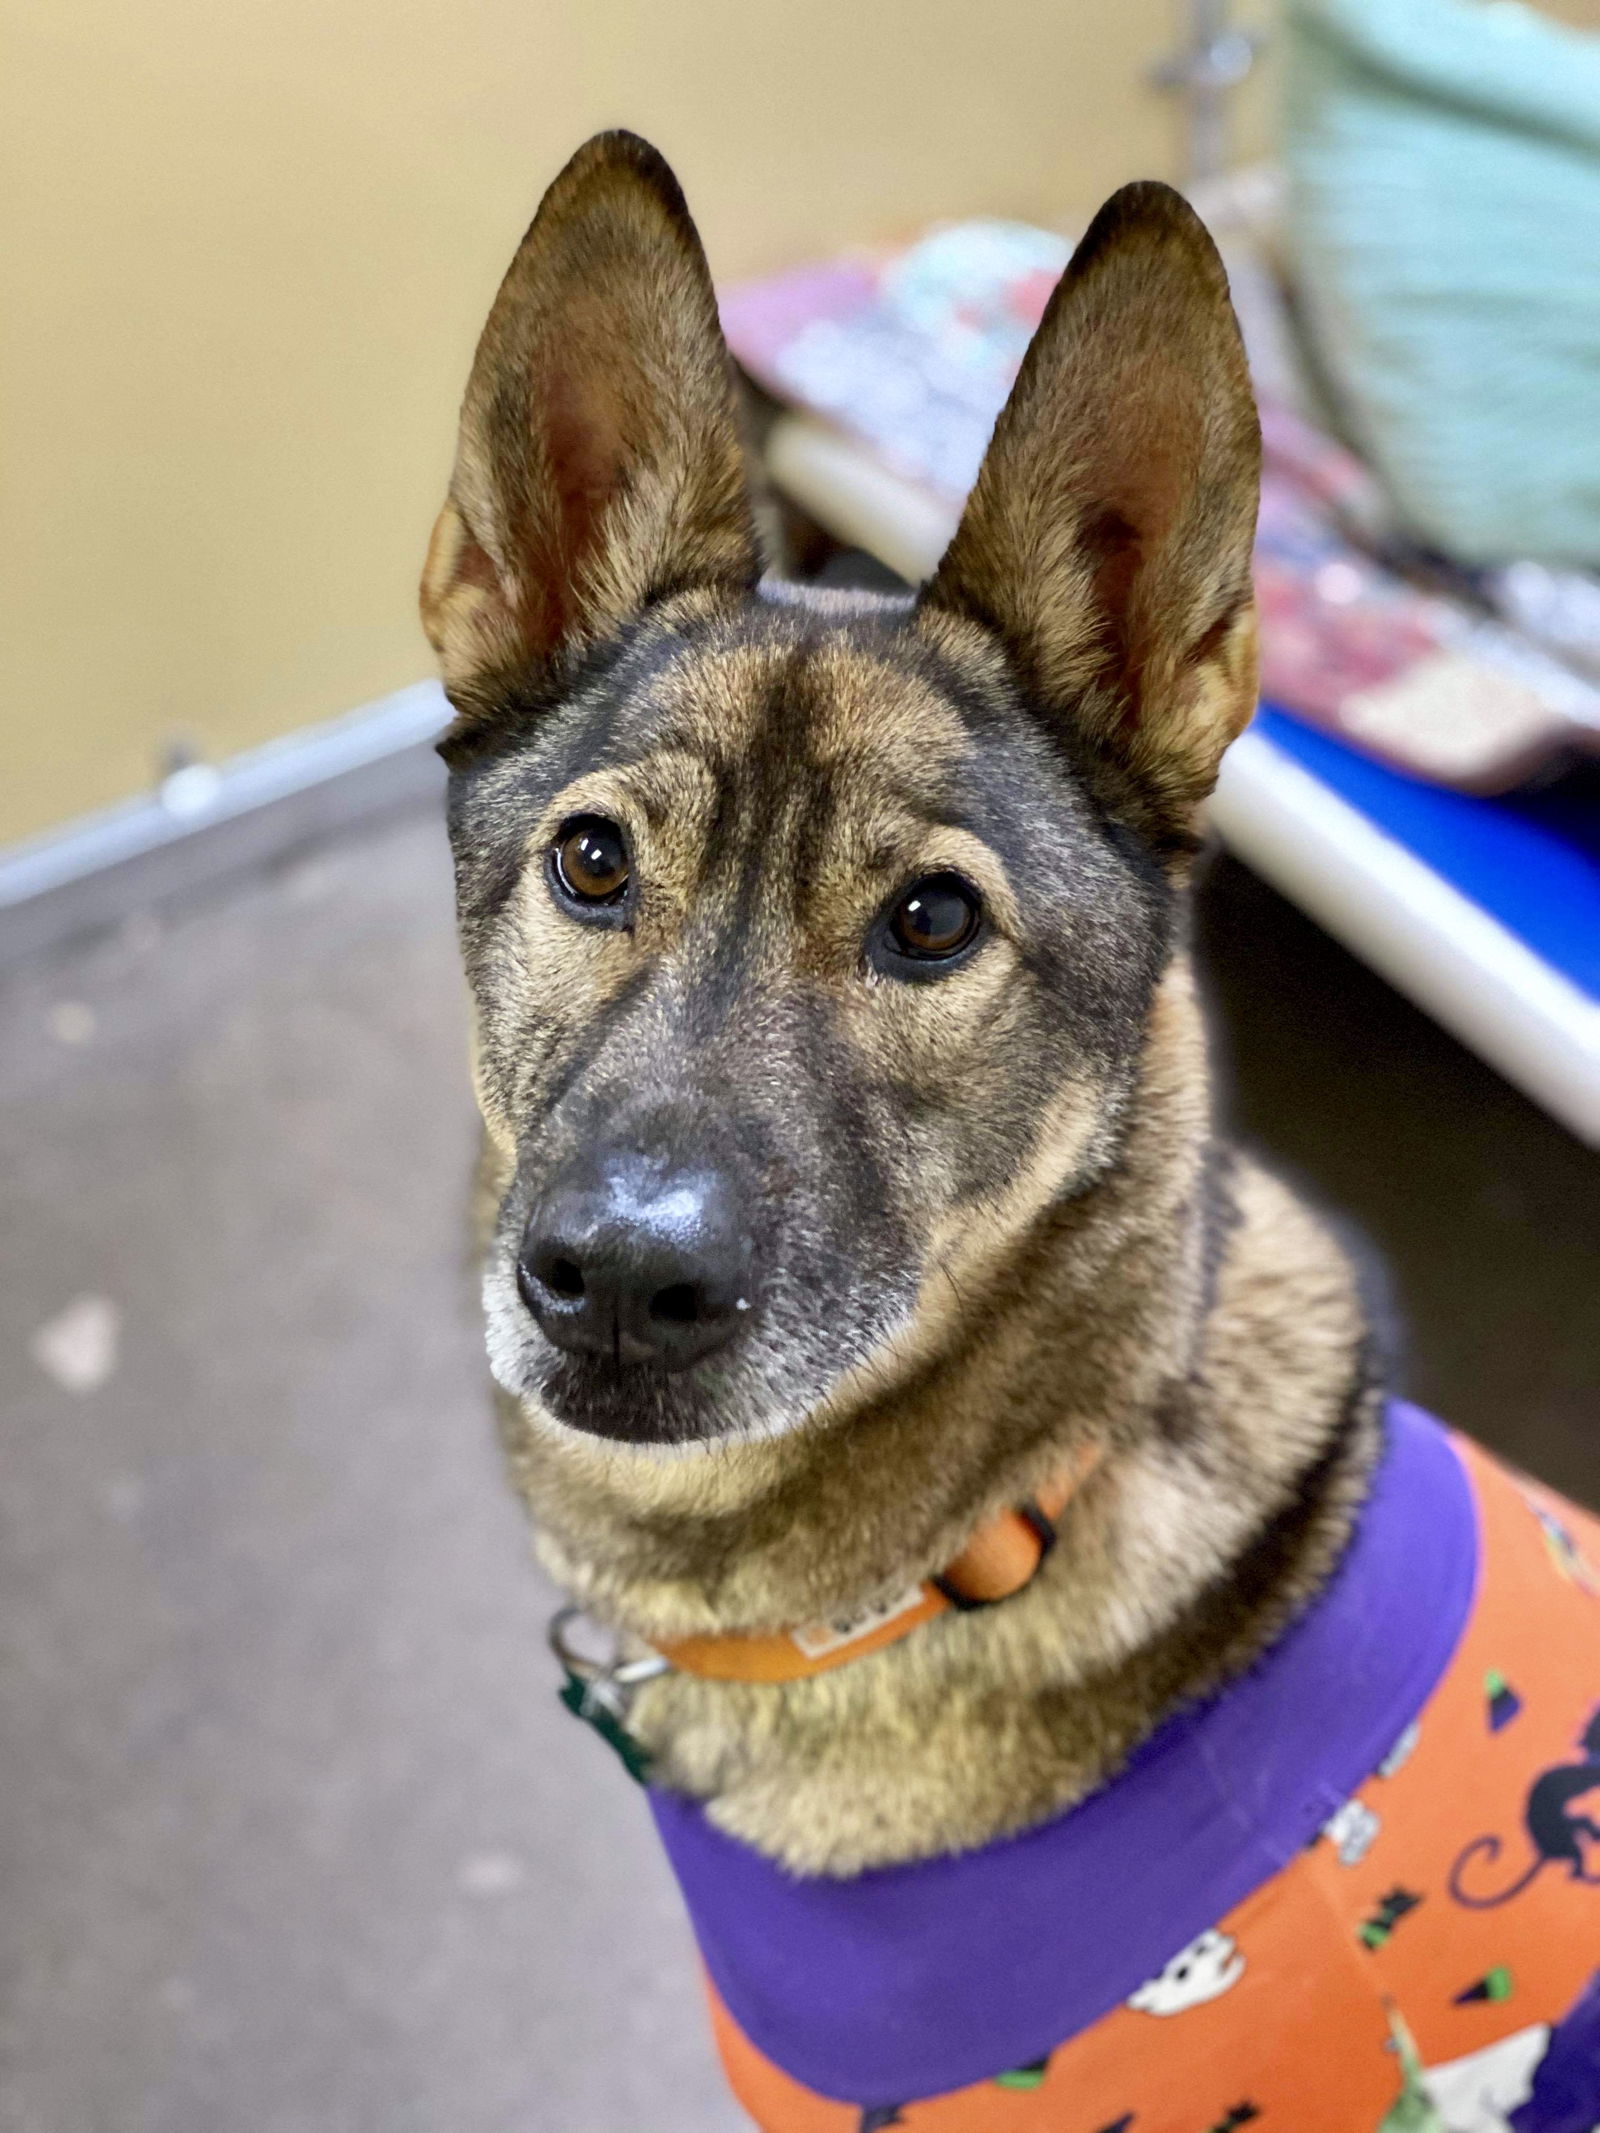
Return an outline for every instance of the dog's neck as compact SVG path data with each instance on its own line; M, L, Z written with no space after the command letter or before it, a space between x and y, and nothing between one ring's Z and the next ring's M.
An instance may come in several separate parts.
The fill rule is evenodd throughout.
M1337 1558L1365 1489L1379 1434L1368 1330L1351 1265L1318 1221L1275 1180L1212 1139L1202 1034L1187 965L1180 958L1157 993L1146 1066L1116 1161L1091 1189L1047 1209L975 1278L964 1268L941 1341L897 1361L895 1382L852 1389L852 1412L770 1442L655 1458L578 1441L508 1406L502 1410L511 1463L552 1570L586 1603L640 1638L777 1627L850 1612L940 1568L987 1515L1025 1495L1086 1440L1104 1449L1097 1470L1064 1516L1059 1544L1027 1591L989 1611L944 1617L900 1644L811 1680L759 1688L667 1675L641 1696L633 1718L665 1781L703 1797L718 1824L802 1871L837 1873L972 1846L1057 1811L1105 1780L1165 1713L1244 1667L1310 1599Z

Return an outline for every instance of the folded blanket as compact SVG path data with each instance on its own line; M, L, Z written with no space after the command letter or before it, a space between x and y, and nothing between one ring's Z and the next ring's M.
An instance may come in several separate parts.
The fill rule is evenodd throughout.
M1569 30L1502 0L1289 0L1285 155L1290 181L1291 238L1307 321L1343 418L1417 538L1466 562L1488 564L1516 557L1591 566L1600 561L1600 38Z

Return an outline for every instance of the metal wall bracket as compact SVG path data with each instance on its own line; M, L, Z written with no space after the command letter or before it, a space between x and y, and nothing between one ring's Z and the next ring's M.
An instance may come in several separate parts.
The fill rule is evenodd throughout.
M1189 38L1184 48L1158 62L1149 75L1154 86L1182 100L1186 122L1185 184L1192 185L1221 175L1227 166L1228 97L1251 73L1265 41L1261 34L1228 24L1228 0L1188 0Z

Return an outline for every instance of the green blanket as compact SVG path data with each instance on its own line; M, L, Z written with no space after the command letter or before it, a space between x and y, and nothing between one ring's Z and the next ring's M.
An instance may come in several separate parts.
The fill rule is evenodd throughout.
M1521 558L1600 566L1600 38L1565 29L1507 0L1285 0L1289 43L1285 137L1295 269L1311 337L1344 420L1389 487L1400 518L1420 540L1469 563Z

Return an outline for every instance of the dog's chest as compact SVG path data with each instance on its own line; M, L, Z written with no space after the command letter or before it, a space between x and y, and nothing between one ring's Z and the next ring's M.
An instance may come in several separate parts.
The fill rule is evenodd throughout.
M1121 1779L1057 1822L976 1854L837 1882L797 1882L715 1832L684 1802L655 1802L711 1974L718 2041L735 2090L765 2133L1192 2133L1229 2133L1248 2124L1295 2133L1583 2133L1600 2123L1600 1526L1400 1408L1371 1511L1330 1594L1253 1677L1156 1736Z

